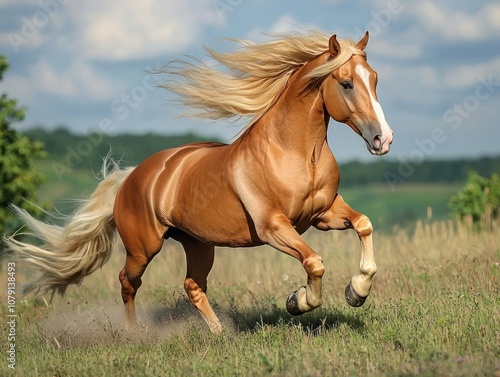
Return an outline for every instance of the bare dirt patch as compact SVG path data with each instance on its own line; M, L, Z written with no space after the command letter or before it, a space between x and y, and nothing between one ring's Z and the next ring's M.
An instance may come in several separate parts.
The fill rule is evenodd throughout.
M46 340L58 348L75 347L84 347L96 345L130 342L148 344L161 341L194 326L202 328L206 326L195 309L188 302L182 303L181 299L174 307L167 307L138 305L139 326L131 330L125 330L125 316L123 303L116 300L100 301L85 304L74 304L68 301L66 307L48 308L46 317L37 324L39 330Z

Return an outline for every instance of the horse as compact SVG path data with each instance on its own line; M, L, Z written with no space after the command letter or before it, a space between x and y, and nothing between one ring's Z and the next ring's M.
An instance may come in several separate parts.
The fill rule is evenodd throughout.
M121 168L112 160L103 169L103 178L93 193L61 227L32 218L24 209L12 207L42 243L39 247L11 236L5 239L11 251L42 271L40 277L26 286L26 291L64 293L69 284L81 284L84 278L107 263L118 232L126 251L125 267L119 272L127 329L137 326L134 301L146 268L169 238L180 242L186 254L187 270L184 286L189 301L197 309L213 333L220 333L223 327L207 299L207 277L213 265L215 246L250 247L266 244L298 260L307 274L307 283L289 295L286 301L286 311L295 316L311 311L322 304L322 279L325 269L321 256L308 245L301 236L311 226L323 231L353 229L359 237L361 248L360 273L352 278L345 289L346 302L353 307L362 306L370 292L373 277L377 270L372 243L373 226L367 216L352 209L338 192L340 174L337 162L327 142L327 131L330 119L346 124L364 139L368 151L374 155L387 154L394 138L376 94L377 74L368 64L365 51L369 38L368 31L358 42L317 31L274 36L270 41L259 43L235 40L242 45L232 52L223 53L207 48L210 56L226 70L200 62L181 61L167 66L159 72L170 78L162 86L178 95L181 102L191 108L191 115L213 119L253 116L247 127L229 144L204 142L190 144L156 153L135 167Z

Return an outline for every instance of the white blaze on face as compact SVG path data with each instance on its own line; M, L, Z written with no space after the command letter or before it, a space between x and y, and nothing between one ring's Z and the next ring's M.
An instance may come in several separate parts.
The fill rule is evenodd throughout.
M365 67L360 64L358 64L355 69L355 71L359 76L366 87L371 101L372 108L373 108L379 124L381 128L381 140L384 150L388 149L393 136L393 132L387 122L383 111L381 106L374 96L370 87L369 79L370 73Z

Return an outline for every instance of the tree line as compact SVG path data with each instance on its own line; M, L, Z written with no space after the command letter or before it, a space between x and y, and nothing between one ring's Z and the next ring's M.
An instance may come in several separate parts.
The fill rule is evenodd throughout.
M439 160L425 160L419 166L415 166L408 174L399 174L401 182L422 183L459 183L464 182L468 179L469 172L474 171L483 176L489 176L496 172L500 172L500 156L486 157L464 159L457 159L449 160L445 159ZM391 175L397 175L401 170L401 162L388 159L367 163L354 161L341 165L341 185L361 185L373 183L391 183L388 180Z

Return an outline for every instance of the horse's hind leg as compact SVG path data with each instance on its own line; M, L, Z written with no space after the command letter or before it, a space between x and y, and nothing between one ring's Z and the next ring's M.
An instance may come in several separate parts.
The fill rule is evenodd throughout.
M135 298L137 291L142 284L141 278L149 261L141 258L137 258L127 250L126 264L119 274L119 278L121 285L121 291L122 299L124 303L126 312L126 329L129 330L137 326L135 311Z
M209 327L212 333L218 334L222 331L222 327L221 323L215 314L209 303L206 295L207 287L207 277L213 265L214 259L214 246L202 242L184 233L179 233L172 237L181 243L186 253L187 269L186 278L184 283L184 287L187 294L188 298L192 305L196 307Z
M162 238L156 240L156 242L141 242L140 238L132 239L129 234L122 237L127 253L125 266L119 274L119 279L122 287L121 292L122 298L125 305L126 313L126 330L131 329L137 326L135 310L135 297L138 290L142 283L142 276L149 263L160 250L163 242ZM153 240L159 237L152 237ZM129 240L133 240L131 243Z

